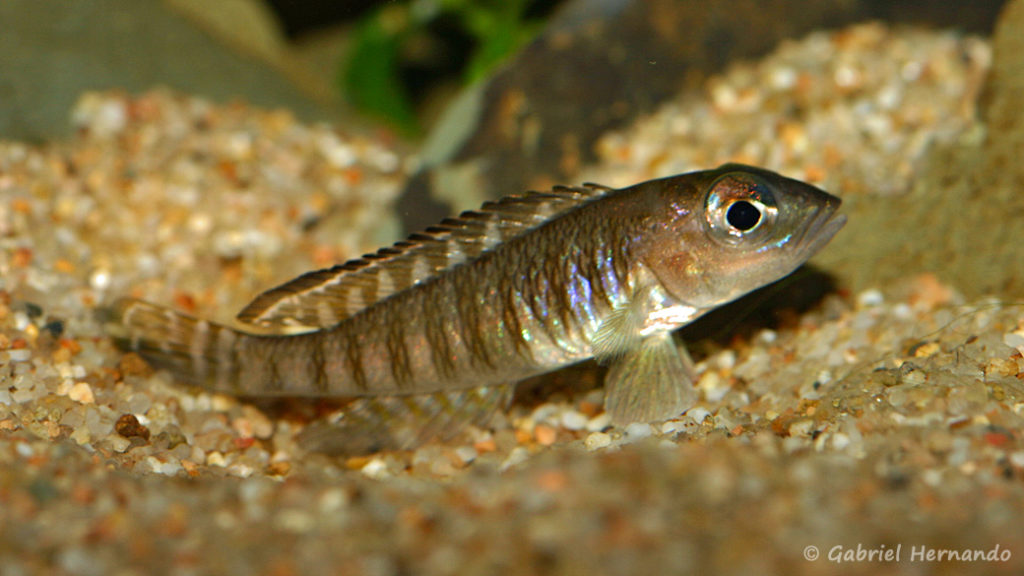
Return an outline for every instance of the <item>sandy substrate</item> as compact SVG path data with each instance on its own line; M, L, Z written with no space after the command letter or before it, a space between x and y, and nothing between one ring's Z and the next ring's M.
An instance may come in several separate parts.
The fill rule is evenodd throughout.
M300 451L295 435L328 406L256 404L182 387L112 347L93 312L117 296L131 294L226 321L262 288L375 248L394 234L391 200L416 161L398 156L387 141L298 124L289 114L207 102L159 91L135 97L111 93L84 95L72 115L80 135L71 142L41 146L0 142L0 459L0 574L173 574L671 574L702 569L716 573L1014 573L1024 567L1024 437L1024 306L994 297L966 299L927 270L907 268L903 281L851 291L843 286L843 269L873 265L853 258L829 268L840 286L805 313L781 311L774 323L744 331L729 342L701 344L701 403L678 420L615 430L601 411L601 391L563 387L538 401L522 400L491 425L419 450L343 460ZM603 163L586 170L587 179L617 186L731 160L759 164L823 186L863 210L878 210L912 184L930 147L976 137L975 105L990 58L987 42L943 32L899 31L868 25L788 43L762 62L736 66L710 82L705 96L681 98L632 128L601 140ZM841 233L833 244L859 241Z

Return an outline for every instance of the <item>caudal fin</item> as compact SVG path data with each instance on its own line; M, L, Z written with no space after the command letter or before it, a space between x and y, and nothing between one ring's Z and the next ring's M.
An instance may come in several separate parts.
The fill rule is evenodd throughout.
M120 299L109 311L108 330L117 345L124 350L136 352L156 368L168 370L178 381L217 390L231 392L237 388L238 370L237 345L243 334L231 328L207 321L158 305L135 299Z

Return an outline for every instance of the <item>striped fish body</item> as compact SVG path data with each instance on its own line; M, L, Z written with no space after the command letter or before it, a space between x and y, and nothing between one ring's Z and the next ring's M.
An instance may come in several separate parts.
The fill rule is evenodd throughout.
M717 170L690 173L614 190L601 187L567 188L499 200L358 261L309 274L262 294L238 316L247 328L228 328L133 299L118 303L118 341L183 381L223 392L249 396L333 396L366 398L350 410L345 436L388 437L367 443L367 449L411 445L442 434L503 404L516 381L595 356L610 365L605 404L616 422L663 419L679 414L695 401L689 359L673 343L669 332L715 307L788 274L824 244L842 225L837 199L808 185L754 168L728 164ZM402 428L403 419L408 425L398 441L389 430Z

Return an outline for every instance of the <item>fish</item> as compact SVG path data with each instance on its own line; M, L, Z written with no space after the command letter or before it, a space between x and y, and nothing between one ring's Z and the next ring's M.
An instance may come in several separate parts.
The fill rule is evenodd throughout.
M112 304L110 331L116 343L182 383L242 397L294 397L350 399L336 417L309 426L302 440L309 449L349 455L414 448L428 441L447 438L468 424L481 425L509 404L516 382L592 358L607 366L603 404L614 425L665 420L679 416L697 403L695 364L671 333L715 308L790 274L830 241L847 220L838 210L842 200L809 184L756 167L728 163L716 169L678 174L618 189L592 184L515 195L489 202L364 257L305 274L261 294L238 314L236 325L214 323L145 300L126 298Z

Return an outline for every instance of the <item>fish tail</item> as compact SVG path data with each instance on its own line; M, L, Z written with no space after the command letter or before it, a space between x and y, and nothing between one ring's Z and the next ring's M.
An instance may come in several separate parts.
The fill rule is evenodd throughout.
M247 336L240 331L138 299L120 299L107 311L108 331L120 348L137 353L156 368L168 370L178 381L213 389L231 392L236 390L239 372L238 344Z
M355 399L332 421L313 424L302 433L299 440L303 448L311 451L346 456L360 456L384 450L400 450L411 449L433 440L443 440L451 438L466 426L485 424L497 410L506 407L511 400L514 384L501 384L461 390L399 396L364 397Z
M411 449L432 440L450 438L469 424L480 425L489 420L493 413L509 403L514 387L511 383L465 389L419 394L354 398L334 420L312 424L303 433L299 443L307 450L347 456L363 455L383 450ZM137 353L155 368L166 370L178 381L228 393L242 393L239 384L239 344L251 335L244 332L141 300L121 299L104 312L107 330L120 348Z

